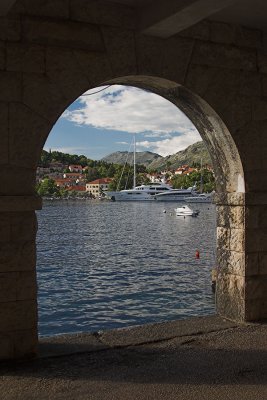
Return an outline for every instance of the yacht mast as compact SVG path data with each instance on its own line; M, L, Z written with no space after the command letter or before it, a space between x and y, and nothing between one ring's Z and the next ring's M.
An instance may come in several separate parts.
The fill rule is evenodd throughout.
M200 187L200 193L204 192L203 191L203 172L202 157L201 159L201 166L200 170L201 174Z
M136 141L135 132L134 134L134 142L133 157L134 174L133 179L133 188L135 188L136 184Z

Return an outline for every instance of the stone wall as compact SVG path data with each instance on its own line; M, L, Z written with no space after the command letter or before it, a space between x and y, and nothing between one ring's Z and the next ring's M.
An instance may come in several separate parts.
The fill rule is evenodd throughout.
M0 159L0 287L0 359L28 356L36 353L37 336L35 254L36 223L33 209L40 208L40 202L34 195L35 171L42 147L53 125L67 106L88 89L107 82L119 82L149 89L164 96L178 106L192 119L209 148L215 166L218 197L218 258L219 276L217 296L217 311L227 318L241 321L265 318L267 313L267 252L266 243L267 187L265 159L267 136L265 131L267 110L267 58L262 52L262 32L226 24L204 21L183 32L168 39L146 36L135 30L134 14L132 8L99 1L75 0L18 0L6 19L0 18L0 130L1 134Z

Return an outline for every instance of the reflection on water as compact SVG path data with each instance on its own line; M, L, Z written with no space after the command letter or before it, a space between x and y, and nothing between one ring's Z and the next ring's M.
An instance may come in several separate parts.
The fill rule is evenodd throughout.
M214 312L214 299L211 289L210 271L215 261L215 206L205 204L196 204L193 208L201 209L198 218L186 217L176 217L173 210L178 204L149 202L118 203L86 201L45 202L42 212L38 212L39 228L37 242L38 259L37 266L39 294L39 329L40 335L89 331L184 318L191 316L210 314ZM195 252L198 248L200 255L200 260L195 259Z

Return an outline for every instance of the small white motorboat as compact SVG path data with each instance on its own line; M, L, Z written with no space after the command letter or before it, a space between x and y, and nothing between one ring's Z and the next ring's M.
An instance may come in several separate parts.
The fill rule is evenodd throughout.
M185 205L181 207L177 207L175 210L176 214L176 216L188 216L197 217L199 213L199 211L197 210L193 210L186 205Z

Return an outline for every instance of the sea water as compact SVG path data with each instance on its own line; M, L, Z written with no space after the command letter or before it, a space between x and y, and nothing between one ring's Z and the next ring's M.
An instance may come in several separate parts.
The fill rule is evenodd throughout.
M135 202L111 202L87 200L44 201L43 210L38 212L37 261L39 334L45 336L63 333L86 332L155 322L181 319L214 313L214 296L211 289L211 270L215 264L215 248L216 244L215 229L215 206L211 204L190 204L191 208L200 210L199 217L176 217L174 210L179 203ZM198 249L201 258L196 259L195 254Z

